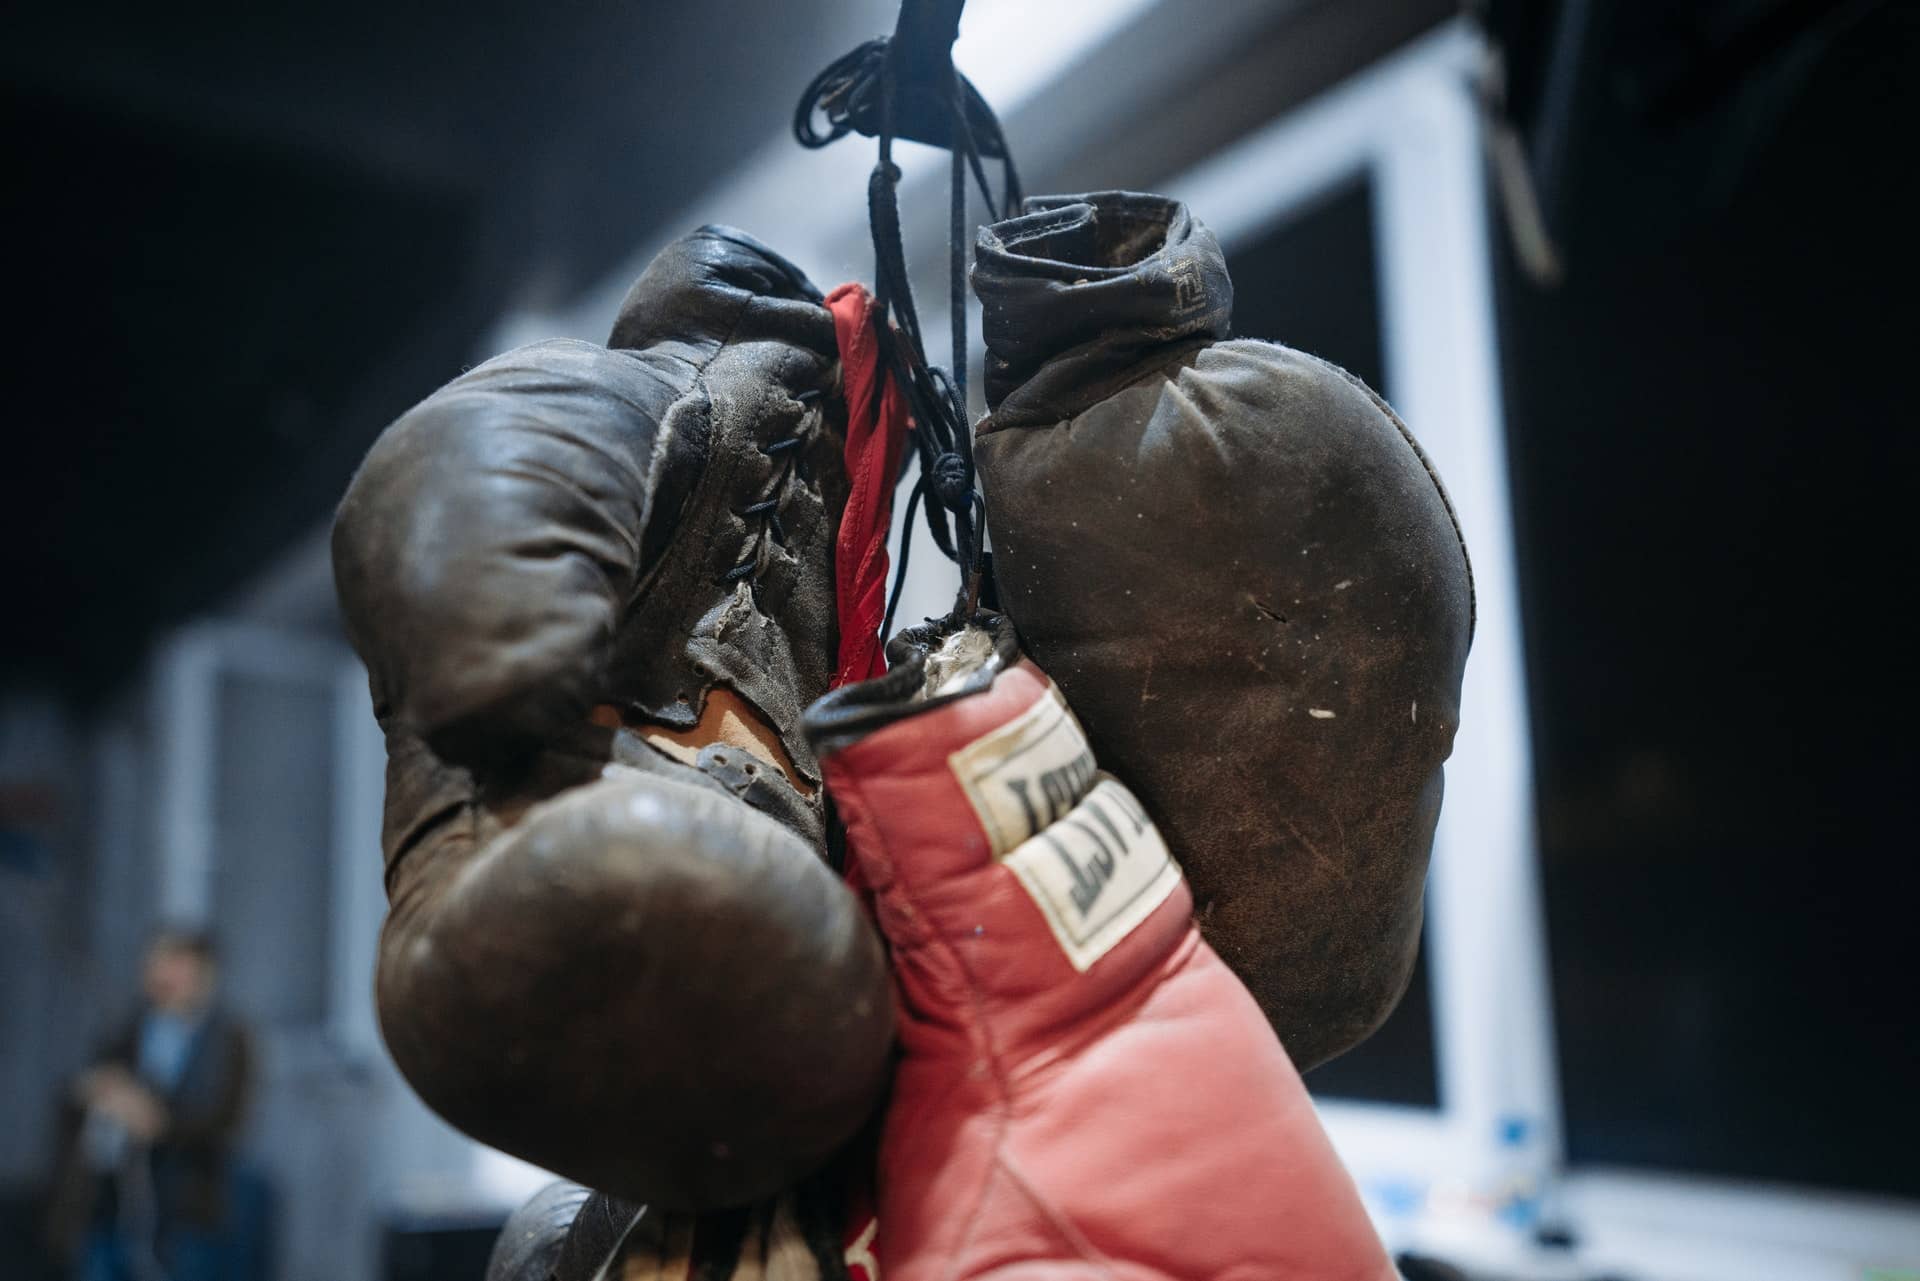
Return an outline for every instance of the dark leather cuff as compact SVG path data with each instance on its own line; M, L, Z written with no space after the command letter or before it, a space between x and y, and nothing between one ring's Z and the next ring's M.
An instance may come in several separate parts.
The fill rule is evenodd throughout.
M1023 215L980 229L972 281L982 305L987 356L985 389L991 417L981 430L1063 421L1170 358L1230 333L1232 287L1218 241L1178 200L1127 191L1084 194L1028 198Z
M884 726L989 688L995 676L1020 661L1021 653L1012 620L996 612L980 610L964 626L954 617L907 629L893 636L885 647L890 669L880 677L843 686L819 698L804 714L803 729L817 755L824 756L842 750ZM966 679L940 695L928 692L929 665L946 642L964 630L984 632L991 651L966 663L973 669Z

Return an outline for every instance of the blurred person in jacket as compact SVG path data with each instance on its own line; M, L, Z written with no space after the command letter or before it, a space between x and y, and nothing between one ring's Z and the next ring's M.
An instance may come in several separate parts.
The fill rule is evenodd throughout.
M198 929L165 929L156 936L144 958L142 1007L102 1046L90 1066L73 1079L63 1101L62 1144L50 1219L51 1242L81 1281L211 1281L224 1273L226 1203L232 1150L243 1119L252 1071L248 1031L217 1000L218 966L212 938Z

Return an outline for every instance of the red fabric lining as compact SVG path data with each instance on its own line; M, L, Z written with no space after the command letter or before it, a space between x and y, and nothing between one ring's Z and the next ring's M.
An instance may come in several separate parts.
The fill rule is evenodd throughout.
M851 487L838 532L835 553L836 604L839 640L833 688L885 674L886 666L878 631L884 620L889 560L888 550L893 492L910 423L905 398L883 365L874 328L874 298L863 285L850 282L827 295L826 304L834 316L848 414L845 459ZM854 1189L844 1236L845 1260L853 1281L880 1281L875 1255L877 1227L869 1188ZM851 860L846 879L872 915L871 895Z
M861 284L849 283L836 288L824 301L834 317L848 414L845 457L851 488L839 528L835 556L836 598L839 640L834 687L883 675L886 667L878 632L884 618L889 559L887 549L894 487L909 424L905 397L883 366L873 320L874 298Z

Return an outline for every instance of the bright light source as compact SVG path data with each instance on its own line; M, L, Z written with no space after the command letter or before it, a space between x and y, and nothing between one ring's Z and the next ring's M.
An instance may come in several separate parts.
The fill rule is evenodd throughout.
M963 15L954 52L955 62L998 113L1007 114L1100 43L1154 5L1155 0L1051 0L1037 4L1029 0L971 0Z

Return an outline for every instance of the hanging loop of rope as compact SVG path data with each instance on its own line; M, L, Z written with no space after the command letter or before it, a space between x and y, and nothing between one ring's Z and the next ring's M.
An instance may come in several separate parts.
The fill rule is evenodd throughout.
M827 146L854 131L878 139L878 156L868 186L869 227L875 254L875 323L885 363L905 395L914 426L910 437L920 471L908 503L905 538L882 632L889 635L904 579L915 512L924 501L928 526L937 548L959 566L964 604L969 613L979 590L984 534L983 505L976 491L967 395L967 176L971 174L991 215L1013 217L1022 201L1017 172L1001 126L979 91L953 67L951 52L964 0L905 0L893 37L868 41L831 63L806 87L792 122L796 139L809 149ZM949 303L952 344L949 370L930 364L909 277L900 221L898 189L901 174L891 155L896 137L944 148L950 152ZM1001 160L1001 193L997 202L987 179L986 159Z

